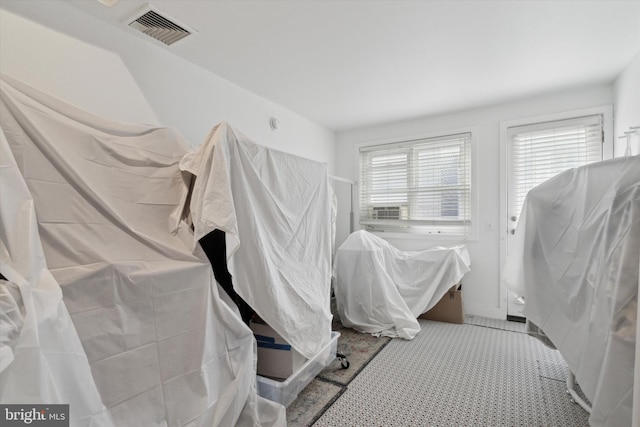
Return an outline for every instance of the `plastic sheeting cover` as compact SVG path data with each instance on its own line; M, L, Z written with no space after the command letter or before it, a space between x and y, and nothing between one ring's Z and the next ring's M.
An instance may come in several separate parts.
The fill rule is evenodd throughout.
M592 402L592 412L589 421L592 426L629 426L634 402L633 387L635 348L638 313L637 298L639 284L640 242L640 156L634 156L606 161L567 171L532 189L527 196L503 273L506 284L516 293L526 297L525 316L539 327L561 353L586 396Z
M172 129L116 123L85 113L3 75L1 86L0 119L3 133L0 171L2 180L0 271L9 281L1 281L0 304L12 308L0 317L0 349L4 355L0 380L0 401L4 403L70 403L71 426L148 426L285 425L284 407L257 397L255 377L255 341L250 330L220 297L209 262L197 244L188 225L179 219L190 184L184 180L178 163L189 148ZM4 364L5 355L13 354L13 361Z
M47 268L37 226L33 201L3 132L0 132L0 245L0 273L8 279L0 281L0 394L0 400L3 404L16 403L68 403L74 408L72 419L75 425L111 425L106 409L102 403L85 354L68 312L63 302L61 289Z
M470 261L466 247L462 245L449 248L438 247L422 251L400 251L381 238L363 230L351 234L338 249L334 268L336 279L334 290L339 314L343 325L371 334L410 339L414 338L421 329L416 317L432 308L453 285L459 282L465 273L469 271Z
M299 352L309 359L315 356L330 340L332 316L330 312L331 206L326 164L285 153L254 143L226 123L222 123L213 129L205 142L181 162L181 168L196 176L190 207L197 239L216 229L226 231L228 267L233 279L234 289L258 314L268 324Z

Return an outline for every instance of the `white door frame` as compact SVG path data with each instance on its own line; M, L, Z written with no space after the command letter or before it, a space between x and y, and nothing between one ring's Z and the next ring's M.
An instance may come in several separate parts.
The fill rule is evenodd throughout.
M500 312L506 319L508 302L508 290L502 279L502 272L507 258L507 239L509 231L508 222L508 202L507 198L508 188L507 184L508 170L507 132L508 128L521 125L567 119L576 117L599 114L603 114L603 129L604 133L603 152L603 160L613 159L613 105L605 105L596 107L538 116L528 117L500 122L500 217L499 228L500 250Z

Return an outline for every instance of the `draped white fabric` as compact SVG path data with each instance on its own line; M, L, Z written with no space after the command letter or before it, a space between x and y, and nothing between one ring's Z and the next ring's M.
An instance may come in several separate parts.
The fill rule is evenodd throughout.
M334 287L338 311L343 325L371 334L412 339L419 333L420 327L416 318L434 306L453 285L459 282L465 273L469 271L470 261L466 247L462 245L448 248L438 247L422 251L400 251L381 238L363 230L351 234L337 251L335 266L336 281Z
M0 304L16 308L23 316L22 327L18 316L0 316L0 350L15 357L0 371L0 401L4 403L70 403L71 426L150 426L285 425L284 407L257 397L255 379L255 341L250 330L221 298L208 260L195 241L189 225L180 218L190 187L178 164L189 148L172 129L112 122L74 108L3 75L1 86L0 119L3 133L0 171L2 180L0 272L21 291L1 281Z
M638 325L638 296L640 259L640 155L605 161L566 171L532 189L526 197L521 216L503 274L506 284L518 294L525 296L525 316L541 329L563 356L585 395L592 403L590 426L630 426L634 401L633 392L634 370L640 368L635 362L635 344Z
M72 421L77 425L112 425L109 415L101 400L86 355L62 298L61 288L47 268L38 230L33 199L12 154L3 131L0 135L0 193L2 200L0 204L0 273L8 279L0 281L0 403L67 403L74 408Z
M207 140L195 151L183 159L180 167L196 176L190 203L196 238L201 237L218 228L226 232L228 265L236 292L256 311L259 316L305 357L312 358L329 342L331 333L330 292L331 268L331 203L326 164L288 154L256 144L227 124L221 123L212 130Z

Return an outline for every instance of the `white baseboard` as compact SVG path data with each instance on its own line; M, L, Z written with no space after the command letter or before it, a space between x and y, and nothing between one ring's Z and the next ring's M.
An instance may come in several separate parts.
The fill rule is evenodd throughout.
M497 319L505 320L507 315L506 308L492 307L484 305L478 304L468 303L464 303L464 309L465 315L473 315Z

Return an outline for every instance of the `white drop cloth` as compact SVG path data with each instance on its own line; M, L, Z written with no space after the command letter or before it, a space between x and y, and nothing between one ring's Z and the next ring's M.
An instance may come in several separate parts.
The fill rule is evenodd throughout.
M284 407L257 397L255 377L255 341L250 330L220 298L208 259L194 241L192 231L180 217L189 186L178 166L188 147L172 129L116 123L88 114L3 75L0 90L1 152L0 271L9 281L0 281L0 303L15 312L0 317L0 350L4 356L0 376L0 402L5 403L70 403L71 426L186 426L285 425ZM15 356L5 364L4 354ZM22 314L23 326L15 310Z
M37 227L34 204L28 189L7 142L4 132L0 132L0 272L8 281L0 280L0 357L0 400L3 404L18 403L67 403L74 408L72 419L75 425L113 425L102 402L91 372L89 363L68 312L63 302L61 289L47 268Z
M331 333L330 292L331 225L329 189L326 164L306 159L256 144L227 124L221 123L213 129L205 142L181 162L181 168L196 176L190 207L196 238L200 238L217 228L226 232L228 266L236 292L255 310L257 314L300 353L310 359L329 343Z
M567 171L532 189L527 196L503 273L506 284L519 295L525 295L525 316L539 327L561 353L592 406L591 426L630 426L633 403L633 388L635 347L638 313L637 298L639 283L640 243L640 156L634 156L606 161Z
M353 232L337 251L335 265L335 292L338 311L343 325L363 332L379 335L412 339L421 330L416 317L432 308L453 285L459 282L465 273L469 271L470 262L468 253L464 245L448 248L438 247L422 251L400 251L381 238L364 230Z

